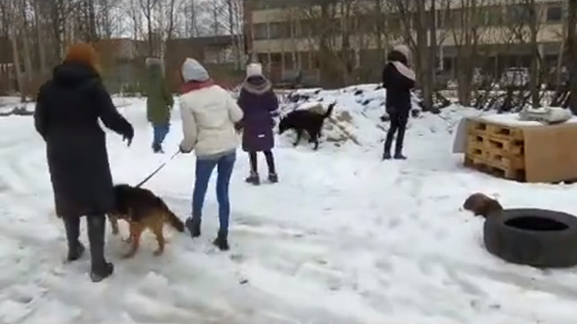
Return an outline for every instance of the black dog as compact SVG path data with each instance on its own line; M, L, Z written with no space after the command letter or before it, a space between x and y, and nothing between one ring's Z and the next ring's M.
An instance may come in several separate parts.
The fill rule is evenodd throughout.
M309 142L315 144L314 149L317 150L319 145L318 140L321 134L321 130L325 120L330 116L336 104L337 103L332 103L325 114L321 114L307 110L299 110L293 111L288 114L280 121L279 128L279 134L283 134L286 130L293 129L297 132L297 138L294 146L298 145L302 137L303 131L307 132L310 138Z

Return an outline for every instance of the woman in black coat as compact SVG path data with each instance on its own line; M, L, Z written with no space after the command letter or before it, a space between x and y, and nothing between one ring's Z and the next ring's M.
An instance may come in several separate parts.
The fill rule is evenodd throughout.
M98 124L99 119L109 128L122 135L129 145L134 133L132 126L119 114L104 86L98 73L96 53L90 45L80 44L70 47L64 63L54 69L53 77L40 88L34 117L36 129L46 142L48 163L55 200L56 212L64 221L68 244L68 261L79 260L85 249L79 240L80 216L87 216L88 231L92 264L91 271L91 278L95 283L113 274L113 265L104 259L105 215L113 207L113 186L107 154L105 134Z
M397 134L394 159L406 159L402 152L405 132L411 108L411 89L415 87L415 74L408 64L410 55L409 48L403 45L398 45L389 53L388 62L383 71L383 87L387 90L386 97L386 109L390 119L390 127L386 136L383 159L391 159L391 147L396 132Z

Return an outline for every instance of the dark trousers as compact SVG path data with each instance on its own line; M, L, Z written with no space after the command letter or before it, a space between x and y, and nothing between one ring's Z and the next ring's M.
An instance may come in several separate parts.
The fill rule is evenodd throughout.
M105 266L106 261L104 257L105 233L105 223L106 219L104 214L94 214L92 215L86 216L91 255L92 270L97 271L101 269ZM79 239L80 231L80 217L64 217L64 221L69 249L74 250L81 244Z
M266 151L262 152L264 153L266 161L268 168L269 174L276 174L276 171L274 159L273 155L271 151ZM257 152L249 152L250 164L251 169L251 173L255 174L258 173L258 165Z
M160 147L169 132L170 128L170 123L165 123L167 124L153 124L153 144L152 142L153 147Z
M384 151L385 149L385 153L390 153L392 143L396 132L395 154L401 154L402 152L407 122L408 122L408 114L400 113L391 113L390 116L390 126L386 137Z

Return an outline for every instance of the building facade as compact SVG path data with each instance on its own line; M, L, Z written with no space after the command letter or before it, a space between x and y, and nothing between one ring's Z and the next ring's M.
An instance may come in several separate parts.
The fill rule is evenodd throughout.
M273 79L277 81L297 70L312 79L319 77L319 68L327 58L318 54L323 46L339 53L332 60L342 65L359 81L376 81L387 49L398 43L405 43L415 39L415 13L390 5L391 1L383 1L382 8L375 8L375 1L351 1L351 6L343 5L331 7L330 12L322 11L315 1L285 0L249 0L245 21L251 27L247 29L251 40L248 50L266 67ZM505 68L513 66L526 67L530 64L532 50L529 31L532 12L525 0L477 0L475 9L459 7L462 1L450 0L436 0L435 20L439 62L438 69L453 76L457 73L456 57L466 37L471 37L470 29L475 28L475 44L479 68L490 74L500 74ZM561 51L567 0L536 0L536 20L538 49L545 64L553 65L558 59Z

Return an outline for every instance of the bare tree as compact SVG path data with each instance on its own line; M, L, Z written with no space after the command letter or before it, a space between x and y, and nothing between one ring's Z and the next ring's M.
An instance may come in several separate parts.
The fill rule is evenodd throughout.
M155 56L154 32L153 27L153 19L154 19L153 15L154 9L158 4L159 0L137 0L141 2L140 3L141 9L146 20L147 26L148 51L149 56Z
M21 24L21 19L20 14L22 10L23 2L16 0L11 0L8 2L7 15L8 20L10 23L10 40L12 48L12 54L14 62L14 67L20 93L20 98L21 102L26 102L26 94L24 90L25 86L24 87L25 82L23 78L23 74L21 69L20 54L19 42L18 41L19 35L18 31Z
M569 68L570 80L569 84L570 93L569 106L575 115L577 112L577 61L574 59L577 58L577 1L571 0L568 6L567 38L567 47L568 55L566 55L567 60L567 64Z
M484 5L483 0L461 0L455 4L459 7L454 7L455 3L446 0L445 6L446 13L450 18L446 20L450 23L450 33L457 51L457 67L458 99L460 104L467 106L471 104L473 85L473 74L475 66L475 61L478 54L478 50L479 40L482 33L482 11L478 8Z

